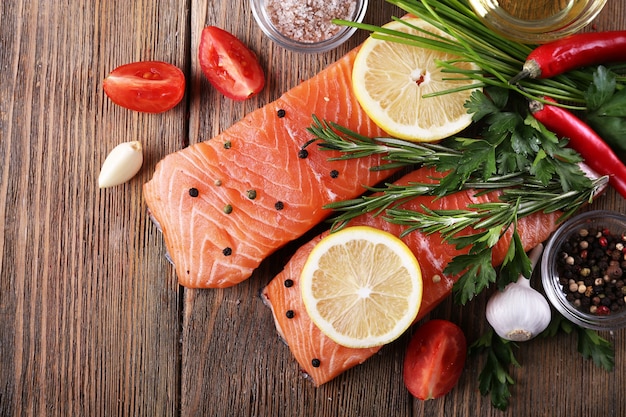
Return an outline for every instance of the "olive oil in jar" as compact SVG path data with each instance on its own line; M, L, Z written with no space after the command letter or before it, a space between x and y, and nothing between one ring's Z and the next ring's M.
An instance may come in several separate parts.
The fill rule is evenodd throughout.
M606 0L469 0L470 4L478 16L483 20L485 24L508 38L525 43L542 43L568 35L582 29L592 21L605 5Z

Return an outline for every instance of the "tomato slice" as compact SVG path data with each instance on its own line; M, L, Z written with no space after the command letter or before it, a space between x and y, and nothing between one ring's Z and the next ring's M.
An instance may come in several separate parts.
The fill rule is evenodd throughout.
M198 55L200 66L207 79L220 93L229 98L240 101L252 97L260 92L265 84L265 74L255 54L235 36L220 28L213 26L208 26L203 29L201 36Z
M421 400L434 399L445 395L456 385L464 368L467 352L467 344L463 331L455 324L446 320L435 319L426 323L415 332L409 344L404 363L403 376L405 385L411 394Z
M131 110L150 113L159 113L169 110L177 105L183 98L185 91L185 76L179 68L169 63L158 61L142 61L127 64L117 67L104 79L103 86L105 93L114 103Z

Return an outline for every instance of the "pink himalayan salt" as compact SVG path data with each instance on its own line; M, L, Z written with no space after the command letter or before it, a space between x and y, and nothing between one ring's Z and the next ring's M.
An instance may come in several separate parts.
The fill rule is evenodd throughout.
M314 43L327 40L341 30L340 26L333 24L331 20L336 18L349 20L354 16L356 5L356 0L266 0L266 8L271 21L277 30L285 36L299 42Z

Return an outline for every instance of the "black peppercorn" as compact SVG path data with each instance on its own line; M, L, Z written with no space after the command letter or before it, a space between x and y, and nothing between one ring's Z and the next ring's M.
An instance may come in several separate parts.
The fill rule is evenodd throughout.
M294 283L293 280L289 279L286 279L284 282L284 286L288 288L293 286Z
M301 159L306 159L308 156L308 151L305 149L301 149L298 153L298 157Z
M199 190L196 188L190 188L189 191L189 195L194 198L199 196Z
M222 252L224 256L228 256L232 255L232 248L228 247L224 248Z
M581 230L568 237L566 241L562 243L557 261L557 268L559 276L559 282L562 287L565 298L577 308L586 313L601 315L608 315L621 310L626 304L624 297L626 293L622 290L625 286L622 266L624 245L621 240L621 236L611 233L608 229L600 228L590 228Z
M337 178L339 176L339 172L336 170L332 170L330 173L331 178Z
M608 274L611 279L617 279L621 277L623 273L622 270L619 265L615 264L611 264L607 270L607 276Z
M295 314L293 310L287 310L286 313L286 317L290 319L292 319L295 315Z
M316 358L312 359L311 363L313 367L317 367L316 368L320 366L321 364L320 360Z
M283 109L279 109L277 112L277 116L280 118L281 118L285 117L286 113L287 112Z
M277 201L274 206L276 210L278 210L279 211L284 209L284 203L281 201Z

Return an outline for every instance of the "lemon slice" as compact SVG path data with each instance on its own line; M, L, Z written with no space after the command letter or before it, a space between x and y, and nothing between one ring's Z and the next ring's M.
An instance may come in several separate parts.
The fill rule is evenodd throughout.
M370 37L364 42L355 59L352 80L353 91L362 108L377 125L390 135L407 140L419 142L433 142L458 133L471 124L471 116L463 105L469 98L473 89L424 98L422 95L470 86L477 81L465 79L463 75L442 72L436 61L459 60L457 56L438 51ZM430 24L418 18L407 18L405 22L442 37L451 37ZM419 35L425 37L431 36L397 21L393 21L383 26L385 28ZM467 62L456 62L455 66L464 70L475 70L480 69L475 64Z
M316 245L310 254L303 269L300 282L303 302L312 321L324 334L340 345L355 348L364 348L384 345L398 338L414 321L420 308L422 297L422 277L418 261L408 247L397 237L384 231L366 226L354 226L329 234Z

